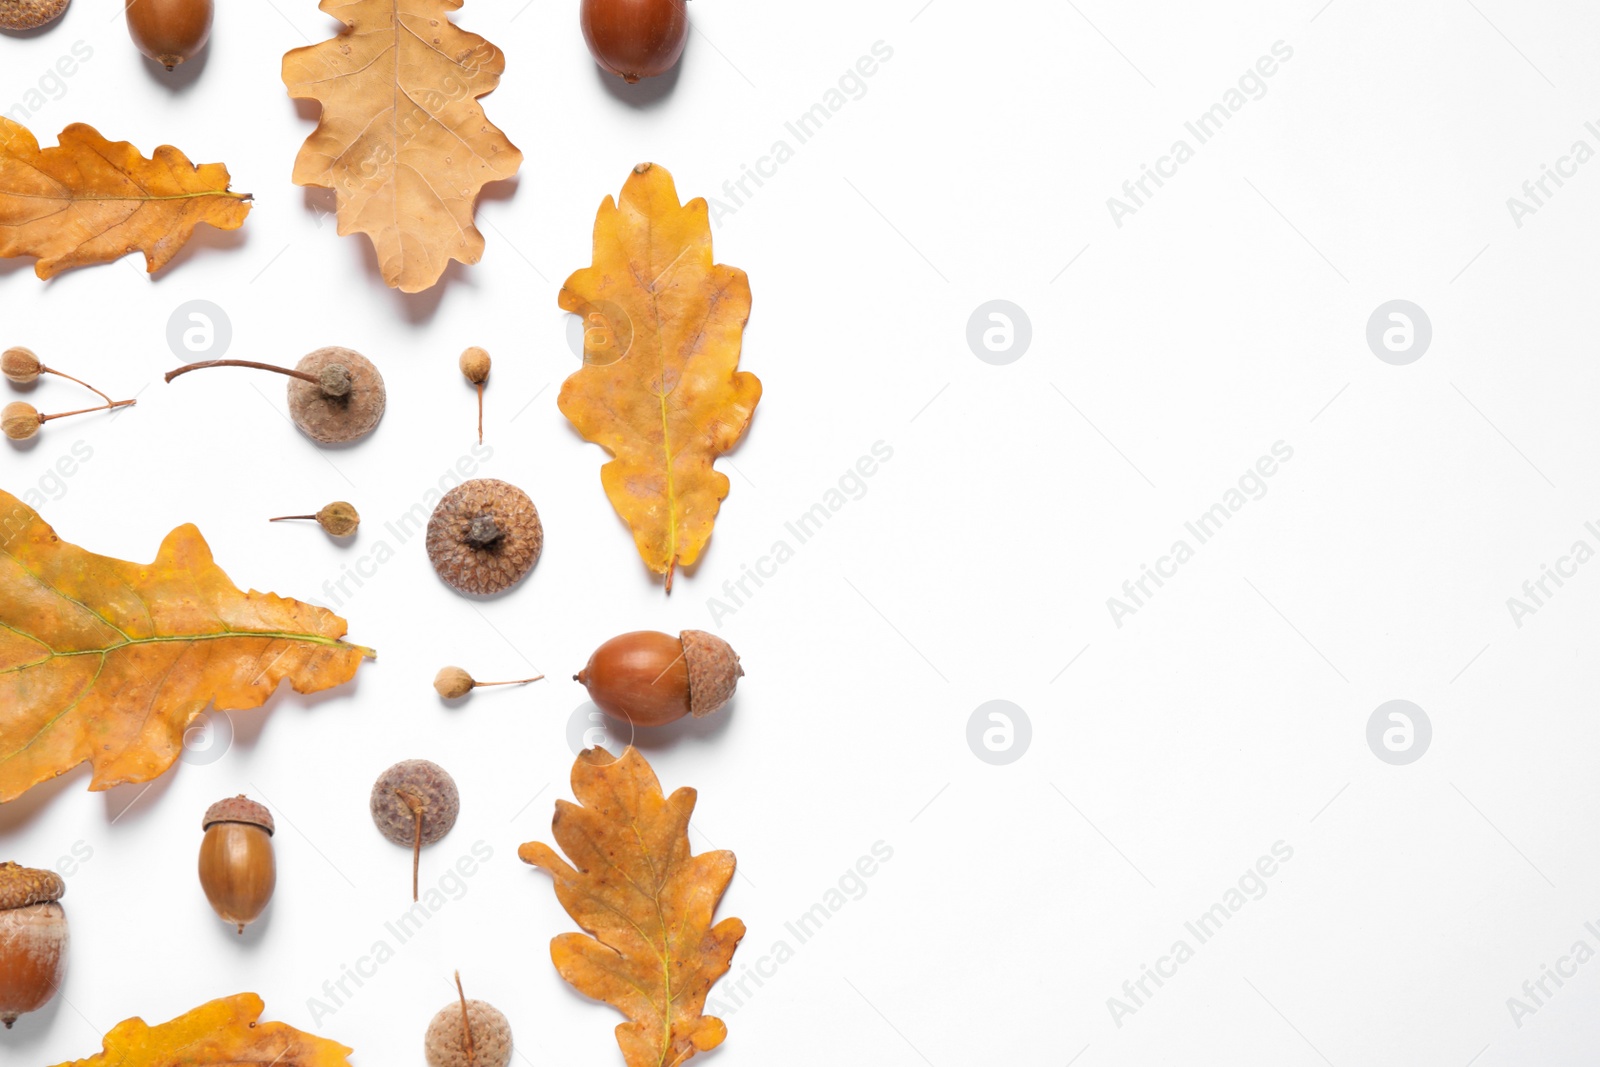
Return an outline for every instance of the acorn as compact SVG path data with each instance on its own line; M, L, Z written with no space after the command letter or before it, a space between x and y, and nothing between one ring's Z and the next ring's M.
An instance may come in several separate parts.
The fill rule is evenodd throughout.
M439 765L427 760L411 759L394 764L383 772L374 784L369 798L371 815L381 834L391 842L411 848L413 852L413 901L417 900L421 848L441 840L454 825L459 813L459 793L453 778Z
M733 697L738 678L744 675L738 656L723 639L699 630L684 630L677 637L654 631L635 631L615 637L601 645L574 679L584 685L594 703L609 716L641 726L661 726L691 714L698 718L713 714Z
M225 922L236 925L239 934L263 913L275 889L276 870L271 838L275 829L273 818L263 805L239 795L215 803L207 810L203 819L204 836L199 853L199 878L211 907Z
M163 66L170 72L177 66L193 58L205 47L211 31L214 12L214 0L125 0L125 15L130 35L141 53Z
M516 584L532 569L542 552L543 530L538 511L525 492L499 479L483 478L468 480L447 492L431 514L426 533L426 552L439 577L457 591L478 595L495 594Z
M66 887L60 876L51 871L27 868L12 862L0 863L0 1020L9 1030L20 1015L42 1008L53 998L64 978L68 931L66 918L59 901Z
M425 1056L429 1067L508 1067L512 1053L512 1037L508 1020L498 1009L481 1000L466 1000L458 971L455 978L459 1001L447 1005L435 1015L425 1034Z

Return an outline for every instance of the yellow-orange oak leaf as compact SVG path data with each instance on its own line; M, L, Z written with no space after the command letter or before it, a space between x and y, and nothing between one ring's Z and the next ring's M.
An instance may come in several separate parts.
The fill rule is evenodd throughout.
M737 268L714 263L706 200L698 198L680 206L672 177L663 167L641 163L628 178L617 202L608 196L599 208L593 234L593 265L572 273L559 293L560 307L584 319L584 365L562 383L558 406L584 438L605 448L613 458L602 467L602 484L616 512L631 527L639 554L670 591L676 566L694 564L708 540L730 481L712 465L743 436L763 391L755 375L737 370L751 299L747 276Z
M614 1031L628 1067L676 1067L697 1053L718 1046L727 1035L723 1020L702 1014L708 990L726 971L746 926L736 917L711 925L714 912L735 871L734 853L719 850L692 856L687 831L697 792L686 786L665 797L653 771L639 751L630 745L618 759L602 748L585 749L573 766L571 785L580 805L558 800L552 830L570 865L544 843L530 842L519 847L520 859L551 872L560 904L587 934L565 933L551 940L551 956L560 975L579 992L612 1005L630 1019Z
M266 593L240 591L214 562L209 548L195 525L182 525L166 536L153 563L137 564L96 555L62 541L35 511L14 496L0 490L0 803L87 760L93 765L92 790L154 779L180 755L185 729L210 702L220 711L260 707L285 678L301 693L326 689L349 681L372 650L343 642L346 621L322 608Z
M239 229L249 211L251 195L229 191L229 171L221 164L194 165L176 147L160 146L148 160L129 142L109 142L91 126L73 123L60 133L57 146L43 150L31 132L11 119L0 116L0 257L34 256L36 276L46 280L66 269L113 261L135 250L144 253L151 274L165 265L181 250L197 224L205 223L223 230Z
M321 0L320 8L347 25L335 38L287 52L281 75L291 97L318 101L322 108L319 124L305 141L295 161L293 180L297 185L329 188L336 192L338 234L365 233L372 242L385 283L408 293L434 286L452 259L471 265L481 258L485 240L474 224L475 203L484 184L514 176L523 155L486 116L477 99L495 89L506 64L502 51L482 37L461 30L446 17L462 0Z
M350 1048L278 1022L258 1022L265 1005L255 993L242 993L213 1000L170 1021L152 1027L137 1017L119 1023L103 1036L103 1052L57 1067L269 1067L349 1067Z

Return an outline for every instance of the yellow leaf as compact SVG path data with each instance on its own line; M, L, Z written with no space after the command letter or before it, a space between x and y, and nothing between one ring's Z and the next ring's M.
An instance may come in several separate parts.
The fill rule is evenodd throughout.
M347 623L325 609L266 593L239 591L213 561L209 547L194 525L183 525L167 535L153 564L134 564L96 555L62 541L34 510L0 490L0 803L87 760L94 768L91 790L150 780L165 771L180 754L185 728L212 701L220 711L260 707L285 678L302 694L348 682L372 650L342 642Z
M372 240L385 283L409 293L434 286L452 259L471 265L481 258L485 240L474 224L474 207L483 184L514 176L523 155L487 118L477 99L496 88L505 65L503 52L480 36L459 30L447 17L463 0L411 0L403 7L398 0L321 0L321 9L345 23L347 29L332 39L286 53L281 75L291 97L318 101L323 108L319 124L301 147L292 173L295 184L335 190L339 234L364 233Z
M269 1067L350 1067L347 1057L353 1051L333 1041L305 1033L280 1022L258 1023L265 1004L255 993L243 993L209 1002L173 1020L151 1027L138 1017L118 1023L104 1036L102 1053L57 1067Z
M558 800L552 829L571 866L543 843L529 842L518 848L521 860L551 872L559 902L588 935L566 933L551 940L552 959L563 978L583 994L612 1005L631 1019L614 1031L628 1067L676 1067L697 1053L718 1046L727 1034L723 1021L702 1013L709 988L726 972L746 926L736 917L712 925L713 914L735 871L735 856L726 850L691 855L687 831L697 795L687 786L666 797L644 756L630 745L619 759L600 747L585 750L573 765L572 789L582 806Z
M196 225L204 222L225 231L240 228L248 212L250 195L230 192L228 170L221 164L192 165L179 149L161 145L148 160L129 142L109 142L90 126L75 123L62 131L56 147L41 150L34 134L12 120L0 116L0 257L37 256L36 275L44 280L74 267L113 261L133 251L143 251L151 274L169 262L185 244Z
M744 271L714 263L706 200L698 198L680 205L671 175L659 166L640 164L627 179L618 203L608 196L599 208L594 230L593 265L571 274L559 294L560 307L585 318L584 366L564 381L558 406L585 439L603 446L613 458L602 467L602 484L615 510L631 527L641 558L670 588L675 567L694 564L708 540L730 481L712 465L743 436L761 396L761 382L752 374L736 370L752 298Z

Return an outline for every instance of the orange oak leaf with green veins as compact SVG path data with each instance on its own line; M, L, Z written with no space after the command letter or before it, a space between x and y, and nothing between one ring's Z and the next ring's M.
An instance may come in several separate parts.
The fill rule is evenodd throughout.
M639 751L630 745L618 759L602 748L585 749L574 764L571 785L580 805L557 800L552 832L571 864L541 842L524 843L517 854L523 861L551 872L560 904L587 934L565 933L551 940L551 956L560 975L579 992L612 1005L630 1018L614 1030L628 1067L676 1067L697 1053L718 1046L727 1035L723 1020L702 1014L708 990L727 970L746 927L737 917L712 925L713 914L735 871L734 853L719 850L692 856L687 831L697 792L686 786L665 797L653 771Z
M640 556L670 591L676 566L694 564L709 538L730 481L712 465L743 436L763 391L757 376L736 370L752 301L747 276L737 268L714 263L706 200L701 197L680 205L672 177L663 167L642 163L629 175L617 202L608 195L598 210L593 236L593 264L570 275L559 294L560 308L584 317L584 365L562 383L558 406L585 439L604 447L613 457L601 468L602 484L616 512L631 527Z
M87 761L93 765L92 791L154 779L180 755L185 729L209 703L221 711L260 707L284 679L299 693L320 691L349 681L372 650L343 642L347 622L328 610L271 594L239 591L214 562L209 548L195 525L182 525L166 536L153 563L137 564L96 555L63 541L36 512L14 496L0 490L0 803Z
M281 1022L258 1022L265 1005L256 993L243 993L213 1000L170 1021L152 1027L136 1016L117 1024L103 1037L103 1051L94 1056L62 1064L57 1067L269 1067L350 1067L348 1057L353 1050L335 1042L297 1030Z
M251 195L231 192L228 169L221 164L193 165L180 150L161 145L148 160L129 142L109 142L90 125L71 124L60 133L57 147L42 149L31 131L0 115L0 257L36 256L35 274L45 280L67 269L113 261L133 251L143 251L150 274L167 264L186 243L195 227L203 222L222 230L239 229L249 211Z
M496 88L506 63L502 51L482 37L461 30L447 18L464 0L321 0L320 7L348 27L333 39L291 50L283 58L282 78L292 98L318 101L322 108L319 123L298 152L292 177L295 184L333 189L337 198L337 233L365 233L374 245L382 276L389 286L415 293L435 285L452 259L471 265L481 258L485 240L474 224L475 203L484 184L513 177L523 155L487 118L477 99Z

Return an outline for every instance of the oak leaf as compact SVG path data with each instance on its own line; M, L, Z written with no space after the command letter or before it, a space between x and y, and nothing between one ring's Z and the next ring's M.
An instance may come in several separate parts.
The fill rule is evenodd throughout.
M572 273L559 293L560 307L585 319L584 365L562 383L558 406L584 438L605 448L614 457L601 468L602 484L615 510L631 527L641 559L671 587L675 567L695 563L708 539L730 481L712 465L743 436L763 391L755 375L736 370L752 298L744 271L714 262L706 201L700 197L680 206L672 176L662 167L641 163L627 179L618 202L608 196L599 208L593 235L593 265Z
M585 749L572 767L572 789L580 804L557 800L552 834L573 864L569 865L544 843L530 842L519 847L519 858L552 873L559 903L589 936L569 932L551 940L551 956L560 975L579 992L612 1005L631 1019L614 1031L628 1067L676 1067L698 1052L717 1047L727 1035L723 1020L702 1013L710 986L725 973L746 926L736 917L712 925L713 913L735 871L735 856L726 850L691 855L687 831L697 792L686 786L665 797L648 761L630 745L618 759L602 748Z
M229 173L223 164L193 165L179 149L161 145L148 160L129 142L109 142L91 126L72 123L59 134L57 146L43 150L31 132L11 119L0 116L0 257L36 256L35 274L45 280L67 269L112 261L136 250L144 253L151 274L167 264L188 240L195 226L203 222L224 230L239 229L249 211L251 195L229 191Z
M408 293L434 286L452 259L471 265L481 258L485 240L474 224L475 203L483 184L513 177L523 160L520 151L489 121L477 100L495 88L505 67L504 53L483 38L459 29L446 17L462 0L321 0L321 9L346 24L346 30L330 40L289 51L283 58L282 77L291 97L318 101L323 106L319 124L305 141L295 161L293 180L297 185L330 188L337 193L337 233L363 232L372 240L385 283Z
M87 760L94 768L90 790L153 779L167 769L181 753L185 729L210 702L220 711L260 707L285 678L302 694L348 682L372 650L342 642L347 623L328 610L270 594L239 591L213 561L209 547L194 525L179 526L165 538L153 564L136 564L96 555L62 541L33 509L0 490L0 803Z
M281 1022L257 1022L264 1009L263 1000L255 993L243 993L213 1000L170 1021L152 1027L136 1016L117 1024L104 1037L102 1053L58 1066L63 1067L268 1067L349 1067L348 1057L352 1050L335 1042L297 1030Z

